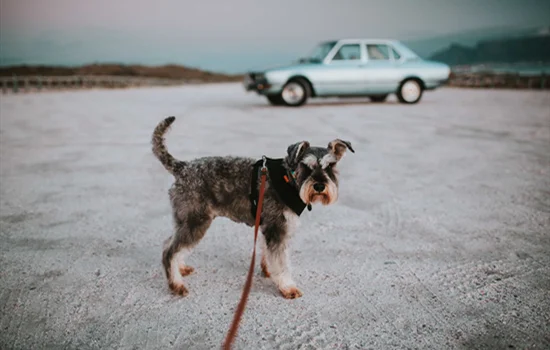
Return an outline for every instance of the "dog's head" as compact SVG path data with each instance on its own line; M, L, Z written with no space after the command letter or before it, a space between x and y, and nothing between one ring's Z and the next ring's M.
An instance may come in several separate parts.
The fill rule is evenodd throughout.
M354 153L353 149L350 142L336 139L328 143L327 148L319 147L311 147L308 141L303 141L290 145L287 150L287 155L285 159L286 164L294 174L294 177L299 188L299 193L301 200L307 204L319 202L326 206L333 203L338 199L338 173L336 167L337 163L342 159L348 149Z

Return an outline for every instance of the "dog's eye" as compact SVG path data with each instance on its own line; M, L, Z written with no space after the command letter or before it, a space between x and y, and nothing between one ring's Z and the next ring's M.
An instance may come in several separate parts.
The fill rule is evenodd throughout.
M307 175L308 173L309 175L312 171L312 169L311 169L306 165L302 163L300 163L300 172Z

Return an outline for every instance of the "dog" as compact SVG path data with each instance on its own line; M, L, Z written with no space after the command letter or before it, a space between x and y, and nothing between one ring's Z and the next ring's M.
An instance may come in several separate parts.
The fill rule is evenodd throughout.
M172 116L161 121L156 127L152 136L152 151L166 170L174 176L175 180L169 191L174 227L174 234L164 242L162 262L171 293L182 296L189 294L182 277L193 273L194 268L185 264L185 258L203 237L216 217L225 217L235 222L254 226L259 177L258 171L263 162L251 158L230 156L215 156L198 158L188 161L178 160L169 153L165 145L164 135L176 119ZM288 145L286 157L279 159L265 159L267 170L261 225L260 243L262 252L261 267L263 276L271 278L284 298L291 299L302 297L302 293L297 287L291 274L287 242L297 227L299 216L306 206L311 211L311 203L332 204L338 199L338 173L336 166L348 150L355 153L349 141L334 139L325 147L312 147L307 140Z

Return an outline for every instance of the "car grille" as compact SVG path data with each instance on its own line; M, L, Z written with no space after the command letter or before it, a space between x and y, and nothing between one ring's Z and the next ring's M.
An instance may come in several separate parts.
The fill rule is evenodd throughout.
M249 79L255 82L259 80L264 80L265 78L264 74L262 73L255 73L253 72L248 74Z

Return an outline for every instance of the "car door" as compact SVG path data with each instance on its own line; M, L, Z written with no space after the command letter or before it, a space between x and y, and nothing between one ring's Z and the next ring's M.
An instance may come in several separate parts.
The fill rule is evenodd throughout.
M365 95L366 89L365 79L362 75L362 69L365 62L364 53L359 42L344 42L333 49L329 54L322 65L314 72L312 72L312 79L314 82L317 95L322 96L336 96Z
M365 43L365 49L367 57L367 63L363 66L364 72L364 76L366 80L366 87L368 94L386 94L395 92L397 90L400 80L399 64L398 59L394 59L397 54L391 45L384 43Z

